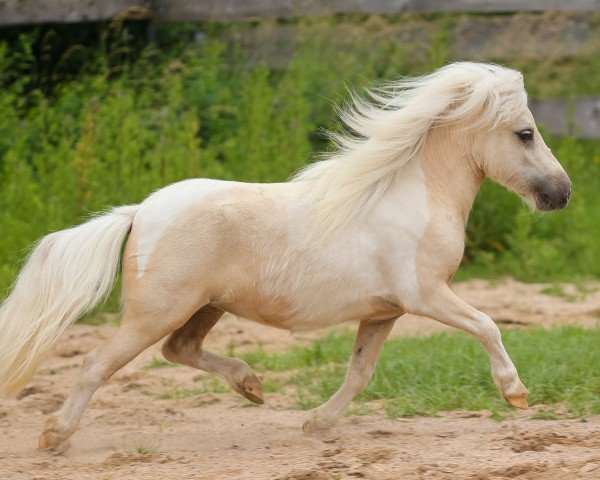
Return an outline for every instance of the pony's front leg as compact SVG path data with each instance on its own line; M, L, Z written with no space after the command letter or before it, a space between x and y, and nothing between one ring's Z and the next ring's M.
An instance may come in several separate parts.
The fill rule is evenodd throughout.
M497 326L489 316L472 307L456 296L447 285L443 285L426 296L423 304L415 313L427 316L447 325L458 328L467 332L479 340L487 352L490 359L493 379L495 383L508 403L513 406L524 409L528 407L527 398L528 391L519 378L516 368L507 353L501 339L501 335Z
M375 321L365 321L360 324L353 352L344 382L337 392L324 404L314 410L310 419L303 424L303 432L310 433L319 430L325 430L333 425L338 418L342 416L347 407L354 397L367 386L371 378L384 342L395 323L395 319Z

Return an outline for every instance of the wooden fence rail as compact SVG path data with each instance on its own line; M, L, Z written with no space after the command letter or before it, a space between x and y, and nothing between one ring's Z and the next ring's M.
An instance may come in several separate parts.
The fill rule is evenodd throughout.
M550 133L557 134L562 134L567 133L580 138L600 139L600 97L581 97L572 100L556 99L530 100L530 107L537 123L543 125Z
M236 20L263 18L283 18L296 16L338 13L395 14L406 12L491 12L539 11L556 10L575 12L589 12L600 11L600 0L0 0L0 26L49 23L65 23L108 20L117 17L144 19L149 18L165 21Z
M308 15L318 15L336 13L356 13L393 14L412 11L417 12L496 12L560 10L574 12L591 12L600 11L600 0L358 0L109 0L0 0L0 26L52 23L67 23L108 20L121 18L136 19L150 19L162 21L241 20L261 18L281 18ZM587 97L571 100L560 99L532 100L530 104L537 122L543 125L553 134L569 133L581 138L600 138L600 97Z

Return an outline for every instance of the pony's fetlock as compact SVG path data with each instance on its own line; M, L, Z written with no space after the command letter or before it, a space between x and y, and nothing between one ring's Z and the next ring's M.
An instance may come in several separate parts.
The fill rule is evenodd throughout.
M63 443L72 435L75 429L63 430L58 425L58 418L53 416L46 422L45 428L39 439L38 446L38 450L57 450L59 447L66 448L67 444Z
M309 419L304 422L302 426L302 430L305 435L319 435L327 433L335 426L339 417L337 416L327 415L321 414L317 411L314 411Z

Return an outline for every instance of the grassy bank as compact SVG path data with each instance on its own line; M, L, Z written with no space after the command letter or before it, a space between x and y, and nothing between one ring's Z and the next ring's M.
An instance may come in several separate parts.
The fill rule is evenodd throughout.
M377 401L378 408L382 407L391 418L416 415L431 415L454 410L489 411L500 420L512 410L501 397L491 378L489 360L482 347L464 332L437 333L425 338L395 337L387 340L372 380L366 389L357 396L350 412L365 413L369 411L369 402ZM596 347L600 339L600 329L585 330L578 327L562 327L548 330L536 329L516 329L503 332L504 343L530 393L529 405L537 405L535 418L554 419L562 416L581 417L600 413L600 353ZM267 352L259 348L241 355L227 352L235 357L243 358L262 379L265 393L281 393L291 398L293 408L306 409L316 407L331 397L343 381L354 340L354 333L330 334L306 346L296 346L280 352ZM219 393L230 392L229 387L211 375L207 375L194 384L169 388L165 390L142 392L160 399L186 398L210 392ZM186 368L155 357L144 366L146 370L169 368Z
M383 38L374 47L368 29L343 49L330 41L327 24L302 30L293 41L292 55L281 68L252 60L252 52L243 49L243 39L236 40L236 25L173 28L160 38L173 40L140 48L124 29L110 31L96 47L71 48L47 67L35 48L52 53L52 38L39 42L33 33L0 44L0 232L0 289L5 289L12 281L25 248L42 235L66 227L107 206L141 201L149 192L180 179L197 176L267 182L281 181L311 160L311 152L329 148L319 130L340 128L331 105L347 99L346 85L363 86L378 80L428 71L452 59L443 25L436 29L418 57L408 54L410 46ZM513 275L526 280L569 279L600 275L600 201L600 142L555 138L548 141L573 178L574 196L568 211L550 215L530 214L514 196L495 186L485 184L470 221L464 275ZM503 62L530 71L530 89L540 94L572 96L600 91L599 58L593 57L532 60L521 58Z
M492 381L488 359L480 344L465 334L456 332L436 334L425 338L391 338L386 343L373 379L366 390L357 397L358 404L380 399L390 417L413 415L433 415L441 411L460 410L489 410L500 416L507 414L509 410ZM553 418L559 405L571 416L582 416L600 413L600 353L597 346L600 341L600 329L588 330L570 327L547 330L510 330L503 333L504 344L519 370L522 380L530 390L530 404L544 404L544 409L537 415L544 418ZM296 347L281 353L268 353L258 350L242 356L254 370L265 376L265 391L288 392L295 398L299 407L311 408L327 400L341 385L352 348L354 334L328 335L307 347Z

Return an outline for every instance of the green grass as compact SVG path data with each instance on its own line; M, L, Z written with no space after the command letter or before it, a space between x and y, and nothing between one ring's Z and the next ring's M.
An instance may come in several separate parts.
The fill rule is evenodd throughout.
M568 293L565 289L565 285L560 283L555 282L540 290L540 293L548 295L561 297L570 302L577 302L585 299L589 294L594 292L596 289L591 288L584 283L574 283L575 290Z
M557 420L559 417L554 409L550 408L551 409L547 409L541 410L535 413L532 417L532 418L542 420Z
M103 325L107 323L112 323L116 325L120 323L121 315L114 313L109 313L109 311L103 311L105 305L102 305L93 311L86 314L78 320L78 323L92 326L96 326ZM115 305L109 310L116 310L116 305Z
M141 455L152 455L157 452L154 448L143 445L139 445L137 446L136 447L136 453L137 453Z
M491 411L501 419L509 410L493 383L490 373L489 361L481 346L473 339L462 333L442 333L423 338L393 338L387 341L373 379L366 390L356 398L359 403L381 400L389 416L434 415L439 412L459 409ZM510 330L503 333L504 342L520 373L522 379L531 392L529 399L531 404L563 405L568 415L581 416L600 413L600 329L586 330L574 327L546 330ZM242 356L253 368L269 377L268 372L288 372L288 376L279 374L276 380L270 380L270 390L283 392L291 391L299 407L311 408L328 399L341 384L352 348L353 335L349 334L327 336L306 347L295 347L282 353L269 353L258 349ZM552 418L554 410L550 409L546 415L539 413L544 418Z
M563 297L568 297L568 295L565 291L563 285L559 283L554 283L540 290L540 293L546 294L547 295Z
M200 381L200 385L192 388L174 388L155 394L152 393L156 398L165 400L166 399L184 399L210 392L215 393L227 393L232 390L220 380L216 378L207 378Z
M170 362L158 357L154 356L144 365L143 369L148 370L166 368L170 368L178 366L177 364Z

